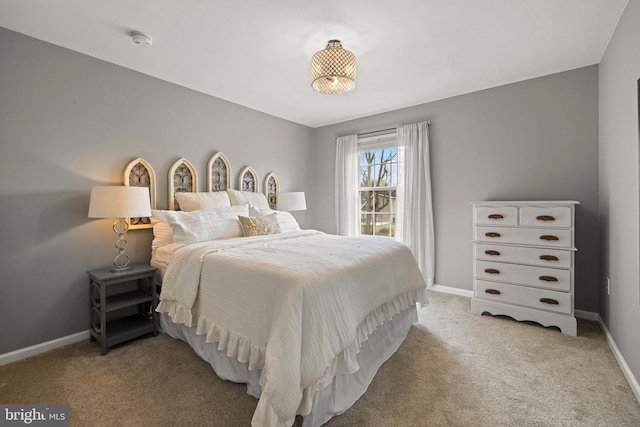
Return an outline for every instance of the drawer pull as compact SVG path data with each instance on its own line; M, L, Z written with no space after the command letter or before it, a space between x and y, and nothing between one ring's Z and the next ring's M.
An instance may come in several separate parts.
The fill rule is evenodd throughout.
M496 269L490 268L488 268L484 270L485 273L492 274L500 274L500 271Z
M539 302L554 305L558 305L559 303L557 300L549 298L540 298Z
M555 217L548 215L541 215L536 217L536 219L540 221L555 221Z
M555 256L551 255L542 255L539 257L541 260L552 261L556 261L560 260Z
M485 254L493 256L499 256L500 254L500 252L493 250L487 250L486 249Z
M499 295L502 293L498 290L489 288L490 289L485 289L485 293L491 294L494 295Z
M491 219L503 219L504 217L503 215L499 214L492 214L488 215L488 218Z
M555 277L551 276L541 276L540 275L539 280L549 282L556 282L559 280Z
M560 239L556 236L550 235L542 235L541 237L540 235L540 240L553 241L557 241Z
M491 237L494 238L501 237L501 235L499 233L495 232L489 232L485 233L486 238L487 237Z

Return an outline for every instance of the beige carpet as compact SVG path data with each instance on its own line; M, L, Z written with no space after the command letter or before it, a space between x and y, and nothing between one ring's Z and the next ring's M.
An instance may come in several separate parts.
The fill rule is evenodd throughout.
M640 406L617 364L596 322L579 321L577 338L564 336L556 330L500 318L470 315L470 299L439 293L429 293L431 303L420 313L420 320L396 354L382 366L366 394L348 411L330 421L326 426L617 426L640 426ZM165 335L132 341L111 349L106 356L101 356L97 343L82 342L0 368L0 403L70 403L71 426L248 426L257 401L246 394L244 386L219 380L208 365L197 357L186 345Z

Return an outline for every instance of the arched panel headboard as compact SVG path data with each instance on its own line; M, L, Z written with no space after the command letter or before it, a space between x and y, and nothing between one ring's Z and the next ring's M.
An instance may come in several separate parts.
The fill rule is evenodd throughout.
M259 192L259 181L257 175L255 171L251 166L247 166L240 172L239 179L238 188L240 191L244 191Z
M226 156L223 153L219 152L212 156L207 165L207 192L218 191L225 191L230 188L230 163Z
M156 182L155 173L153 169L147 161L141 158L138 158L128 163L124 170L123 179L124 186L147 187L149 191L150 205L152 209L156 209ZM152 228L151 222L149 217L141 217L137 218L129 218L130 229Z
M180 210L179 205L175 198L175 194L178 192L197 192L197 172L191 163L185 158L181 158L170 167L168 175L169 187L169 192L168 196L170 210Z
M280 185L278 177L275 173L269 173L266 177L264 183L264 193L267 199L270 208L274 210L277 209L277 203L278 195L280 191Z

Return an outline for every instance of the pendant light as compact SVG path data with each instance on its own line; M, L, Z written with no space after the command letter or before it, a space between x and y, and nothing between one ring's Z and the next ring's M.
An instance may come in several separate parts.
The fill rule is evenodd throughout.
M339 94L348 92L355 88L356 80L356 62L355 55L351 52L343 48L340 41L335 39L328 42L326 48L315 53L312 58L311 65L311 82L313 89L321 93L330 94Z

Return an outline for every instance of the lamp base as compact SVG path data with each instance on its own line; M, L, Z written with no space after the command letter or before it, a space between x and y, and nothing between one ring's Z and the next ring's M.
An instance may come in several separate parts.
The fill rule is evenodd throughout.
M128 222L124 218L120 218L113 223L113 231L117 236L117 240L115 246L118 250L118 255L114 258L113 265L110 271L118 273L128 271L133 267L129 265L130 257L126 253L125 248L127 244L125 237L129 227Z
M110 269L111 272L119 273L124 272L131 270L132 270L133 267L130 265L125 265L127 266L119 267L115 267L115 266Z

